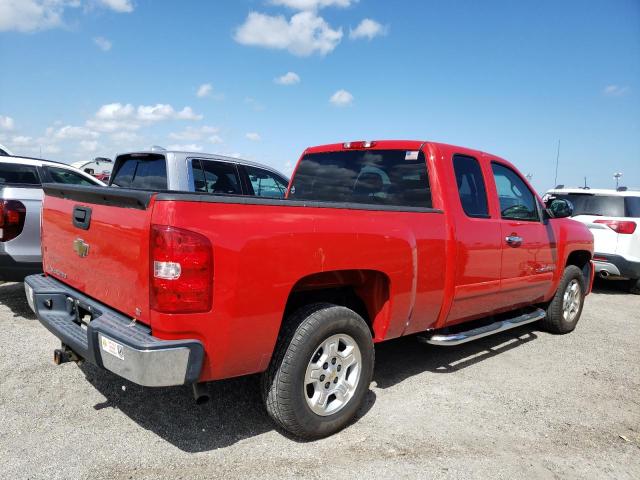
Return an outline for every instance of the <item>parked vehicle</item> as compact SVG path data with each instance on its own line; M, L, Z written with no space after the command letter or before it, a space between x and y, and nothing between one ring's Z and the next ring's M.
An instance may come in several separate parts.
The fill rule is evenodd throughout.
M324 437L344 427L353 417L367 393L374 367L374 343L412 334L429 344L451 346L536 321L553 333L567 333L575 329L592 282L593 236L584 225L564 218L572 213L568 202L556 199L545 206L524 178L507 160L475 150L422 141L348 142L306 149L299 161L285 200L164 191L46 185L43 218L44 273L26 279L27 298L43 325L63 342L55 354L56 363L82 358L138 384L148 386L193 384L197 400L202 398L201 382L262 372L262 392L268 414L287 431L304 438ZM154 153L152 170L164 172L161 161L172 154ZM164 182L154 181L140 186L164 187Z
M245 160L218 155L192 152L170 151L158 148L150 151L126 153L116 157L109 185L128 188L162 190L173 190L231 195L244 195L277 198L283 198L287 190L288 180L284 175L267 166Z
M91 186L104 184L90 176L66 164L44 160L13 156L1 156L0 161L0 281L22 281L26 275L42 271L40 236L40 216L43 193L41 183L48 182Z
M97 157L92 160L83 160L70 164L74 167L87 173L105 183L109 181L109 177L113 166L113 160L103 157Z
M12 154L10 150L4 146L5 145L0 144L0 156L12 156Z
M640 227L640 191L633 191L622 187L617 190L610 189L556 188L548 191L547 196L570 201L574 207L573 219L583 223L593 232L595 253L593 259L596 273L602 278L613 279L628 279L631 293L640 294Z

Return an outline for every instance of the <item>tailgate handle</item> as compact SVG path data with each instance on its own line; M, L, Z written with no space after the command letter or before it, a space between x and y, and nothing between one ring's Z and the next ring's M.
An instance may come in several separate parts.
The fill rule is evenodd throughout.
M88 230L90 225L91 215L92 211L90 207L79 206L75 206L73 210L73 214L72 218L73 224L76 227L84 230Z

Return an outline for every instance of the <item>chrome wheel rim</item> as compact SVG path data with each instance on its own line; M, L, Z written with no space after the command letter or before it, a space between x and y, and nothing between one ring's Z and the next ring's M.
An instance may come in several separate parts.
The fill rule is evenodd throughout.
M582 294L580 285L577 279L573 279L566 287L563 298L563 319L568 322L573 321L577 315L580 307L581 298Z
M351 336L344 334L338 334L329 337L318 345L314 351L306 369L303 391L307 404L314 413L320 416L327 416L337 412L346 406L353 397L356 391L360 377L362 363L360 350L356 342Z

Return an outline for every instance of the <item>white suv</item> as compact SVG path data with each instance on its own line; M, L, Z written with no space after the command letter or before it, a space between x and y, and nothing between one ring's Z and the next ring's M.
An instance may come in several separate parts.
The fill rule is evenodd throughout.
M595 271L603 278L629 278L631 292L640 295L640 191L632 191L623 187L617 190L580 188L557 188L548 191L545 197L550 196L569 200L574 206L573 218L587 225L594 237L594 259Z

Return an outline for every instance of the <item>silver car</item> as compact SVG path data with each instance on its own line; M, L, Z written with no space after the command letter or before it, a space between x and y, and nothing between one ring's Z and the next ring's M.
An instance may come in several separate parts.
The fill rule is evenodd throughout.
M245 160L213 154L194 152L171 151L158 148L149 151L133 152L118 155L115 160L110 179L111 186L139 189L185 191L227 195L231 194L277 198L284 198L288 185L288 178L271 167Z
M104 185L104 183L81 171L66 164L45 160L14 156L0 156L0 280L9 281L22 281L26 275L42 271L41 257L40 224L41 207L43 195L41 183L59 183L81 185Z

